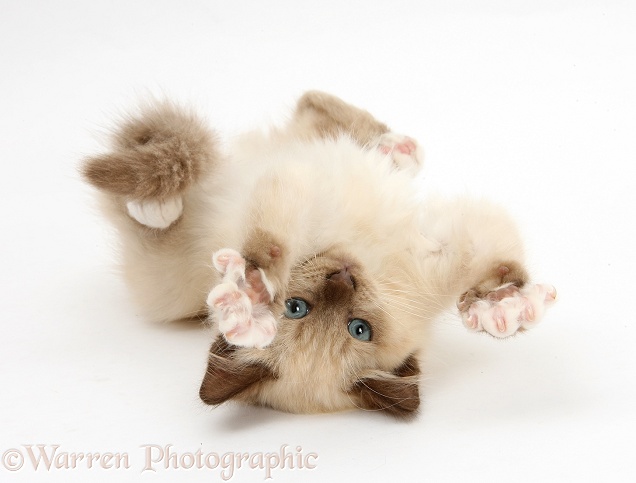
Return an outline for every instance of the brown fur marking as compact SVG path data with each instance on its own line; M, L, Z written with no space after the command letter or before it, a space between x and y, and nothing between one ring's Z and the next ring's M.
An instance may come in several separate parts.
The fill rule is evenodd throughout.
M360 146L366 146L381 135L390 130L386 125L378 121L368 112L346 103L339 98L317 91L308 91L298 101L295 114L295 121L302 125L312 127L320 138L335 138L344 133L348 133Z
M271 270L281 263L284 258L287 251L280 240L276 240L274 236L268 232L257 228L251 231L241 252L248 262L259 268L266 270Z
M253 385L265 380L274 378L272 371L263 364L251 364L247 365L238 363L233 357L236 348L228 344L222 337L218 337L211 346L207 369L200 388L199 394L202 401L210 405L218 405L238 395Z
M260 268L266 271L267 277L274 286L276 294L274 302L280 304L285 296L285 289L287 282L290 268L289 252L285 245L268 232L259 228L257 228L251 231L243 248L242 253L247 262L248 268L248 272L256 268ZM261 275L256 275L259 279Z
M406 359L402 365L386 378L364 378L357 382L351 390L351 394L356 396L361 407L368 410L382 410L398 418L409 418L415 416L420 404L419 392L417 377L420 373L417 361L412 354Z
M194 115L181 111L169 103L164 104L143 110L139 116L130 119L120 127L113 137L113 149L111 153L91 157L86 160L81 170L84 177L90 184L104 191L138 200L155 198L162 199L177 195L199 180L216 157L215 139L213 135Z
M498 291L497 294L498 299L511 295L513 291L517 291L527 283L529 277L525 269L517 262L510 261L494 264L491 272L478 284L460 296L457 306L461 312L466 312L475 301L486 298L498 287L508 283L512 284L511 290L505 291Z

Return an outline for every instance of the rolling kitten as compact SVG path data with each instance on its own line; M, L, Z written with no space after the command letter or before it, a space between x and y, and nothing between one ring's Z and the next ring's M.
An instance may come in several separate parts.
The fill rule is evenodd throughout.
M87 159L82 169L85 179L100 190L103 209L120 233L124 276L139 304L151 319L166 320L208 316L219 332L210 349L209 362L199 394L204 402L214 405L233 399L292 412L321 412L357 408L385 411L396 416L413 416L419 405L419 358L434 317L456 304L466 328L503 338L535 325L557 294L552 286L530 284L524 266L522 243L511 219L497 206L469 199L416 201L417 188L412 179L422 166L422 153L415 140L394 133L367 113L323 92L308 92L300 98L292 119L285 128L245 134L225 153L221 153L214 134L195 116L169 103L152 105L122 123L114 135L111 152Z

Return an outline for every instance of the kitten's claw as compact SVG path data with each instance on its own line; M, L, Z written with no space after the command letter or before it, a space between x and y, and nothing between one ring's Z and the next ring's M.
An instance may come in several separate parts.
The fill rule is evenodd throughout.
M503 286L490 292L486 296L471 303L466 310L462 310L462 320L467 328L477 331L485 331L494 336L500 338L508 337L516 332L521 328L526 329L532 328L542 317L546 309L556 298L556 289L550 285L540 284L526 286L520 289L512 285Z
M219 330L230 343L241 346L262 348L270 344L276 333L276 320L267 306L273 299L272 285L267 278L263 270L252 268L246 269L246 262L237 251L230 249L223 249L214 253L213 258L214 267L223 275L223 281L212 290L208 296L207 303L216 318Z
M276 320L266 306L260 305L254 306L247 293L240 290L237 285L231 282L218 284L210 293L207 302L210 308L214 311L217 321L219 330L229 343L240 346L263 348L272 341L276 333Z
M245 282L246 262L237 250L225 248L214 253L212 258L214 267L224 276L223 279L237 283L241 281Z
M414 175L422 168L423 162L423 152L417 141L409 137L399 134L391 132L387 132L380 137L377 142L377 149L384 154L391 155L393 162L398 169L407 171Z

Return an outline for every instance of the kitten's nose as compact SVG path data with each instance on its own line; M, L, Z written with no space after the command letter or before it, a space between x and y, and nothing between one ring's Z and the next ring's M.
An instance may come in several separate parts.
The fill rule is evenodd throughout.
M334 272L327 276L327 279L333 282L344 283L350 287L355 289L356 287L355 281L352 275L349 267L345 267L338 272Z

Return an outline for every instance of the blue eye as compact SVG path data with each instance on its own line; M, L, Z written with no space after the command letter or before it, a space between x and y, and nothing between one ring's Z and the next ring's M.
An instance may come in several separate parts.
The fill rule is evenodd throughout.
M300 319L306 316L310 311L310 307L308 303L304 300L299 298L290 298L285 301L285 317L292 319Z
M352 319L348 324L348 330L351 336L358 340L363 341L371 341L372 331L369 323L361 319Z

